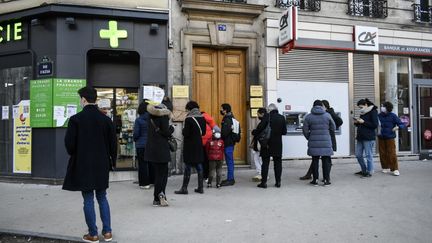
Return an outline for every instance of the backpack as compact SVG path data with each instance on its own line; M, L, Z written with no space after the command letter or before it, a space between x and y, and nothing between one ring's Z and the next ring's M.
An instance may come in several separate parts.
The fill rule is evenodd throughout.
M239 121L237 120L233 117L232 120L232 138L233 142L236 143L240 142L241 138L241 129Z
M268 122L266 126L263 131L259 134L257 139L262 147L267 147L268 145L269 139L270 141L271 132L270 119L270 115L268 121Z

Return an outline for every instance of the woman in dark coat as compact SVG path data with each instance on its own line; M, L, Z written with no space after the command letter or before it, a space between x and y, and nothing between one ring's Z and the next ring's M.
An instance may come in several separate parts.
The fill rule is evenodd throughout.
M198 175L198 187L194 192L200 193L204 193L203 188L203 170L202 163L204 159L204 155L202 143L202 137L206 132L206 122L204 118L199 110L198 104L194 101L189 101L186 105L186 109L188 113L184 123L184 127L182 133L184 137L183 154L183 159L186 166L185 167L183 182L181 189L174 192L177 194L188 194L187 187L190 179L191 173L191 168L194 167L196 168Z
M168 206L166 198L165 189L167 184L168 172L168 164L171 159L168 139L174 131L173 127L169 125L169 121L171 113L163 104L156 106L149 104L146 109L150 115L149 119L147 143L144 156L146 160L153 164L155 177L154 196L153 206Z
M354 174L359 175L363 177L371 177L374 172L373 149L375 147L376 131L378 124L378 114L377 107L368 99L361 99L356 103L360 110L360 118L354 118L354 124L357 128L357 134L356 138L357 142L356 147L356 156L359 164L362 170ZM366 157L367 164L365 163L364 158Z
M274 164L275 182L275 187L279 188L281 186L282 164L282 135L287 135L287 129L285 119L282 115L279 114L276 104L270 104L267 108L269 112L267 119L267 116L262 119L263 123L262 126L265 128L266 125L265 120L270 123L271 133L267 147L262 145L260 153L263 162L262 166L261 175L261 183L256 186L263 188L267 188L268 168L269 170L270 157L272 157Z
M154 172L152 164L145 160L145 149L147 142L148 131L149 119L149 114L147 111L147 103L148 102L144 101L139 105L137 113L140 115L135 121L133 133L133 137L135 144L137 154L138 164L138 173L139 185L141 189L150 189L150 184L154 184Z

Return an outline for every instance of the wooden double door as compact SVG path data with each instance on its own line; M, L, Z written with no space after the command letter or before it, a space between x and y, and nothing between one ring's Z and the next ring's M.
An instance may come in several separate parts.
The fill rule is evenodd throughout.
M245 51L236 49L223 49L223 50L199 47L193 49L193 99L197 101L201 110L210 114L215 120L220 128L223 116L220 113L221 104L226 103L231 105L234 116L240 123L242 134L241 142L235 145L234 158L237 164L246 164L247 138L247 119L246 94L246 82Z

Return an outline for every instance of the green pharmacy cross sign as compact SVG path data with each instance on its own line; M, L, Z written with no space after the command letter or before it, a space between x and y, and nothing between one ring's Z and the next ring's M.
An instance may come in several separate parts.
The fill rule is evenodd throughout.
M101 29L99 32L100 38L103 39L109 39L110 41L110 46L113 48L118 48L119 44L119 39L122 38L127 38L127 31L125 30L118 30L118 25L117 21L109 21L109 29Z

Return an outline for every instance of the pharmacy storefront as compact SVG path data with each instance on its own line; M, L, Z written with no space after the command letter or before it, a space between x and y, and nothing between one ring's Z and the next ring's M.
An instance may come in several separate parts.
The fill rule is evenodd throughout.
M143 98L144 86L156 86L167 89L167 29L168 13L132 10L53 4L6 14L0 16L0 105L2 109L0 124L0 176L25 178L62 179L65 173L68 159L63 140L69 117L81 111L76 91L80 88L89 84L97 89L99 98L98 103L112 119L116 126L119 148L118 169L131 170L135 165L135 156L132 135L133 126L139 101Z

